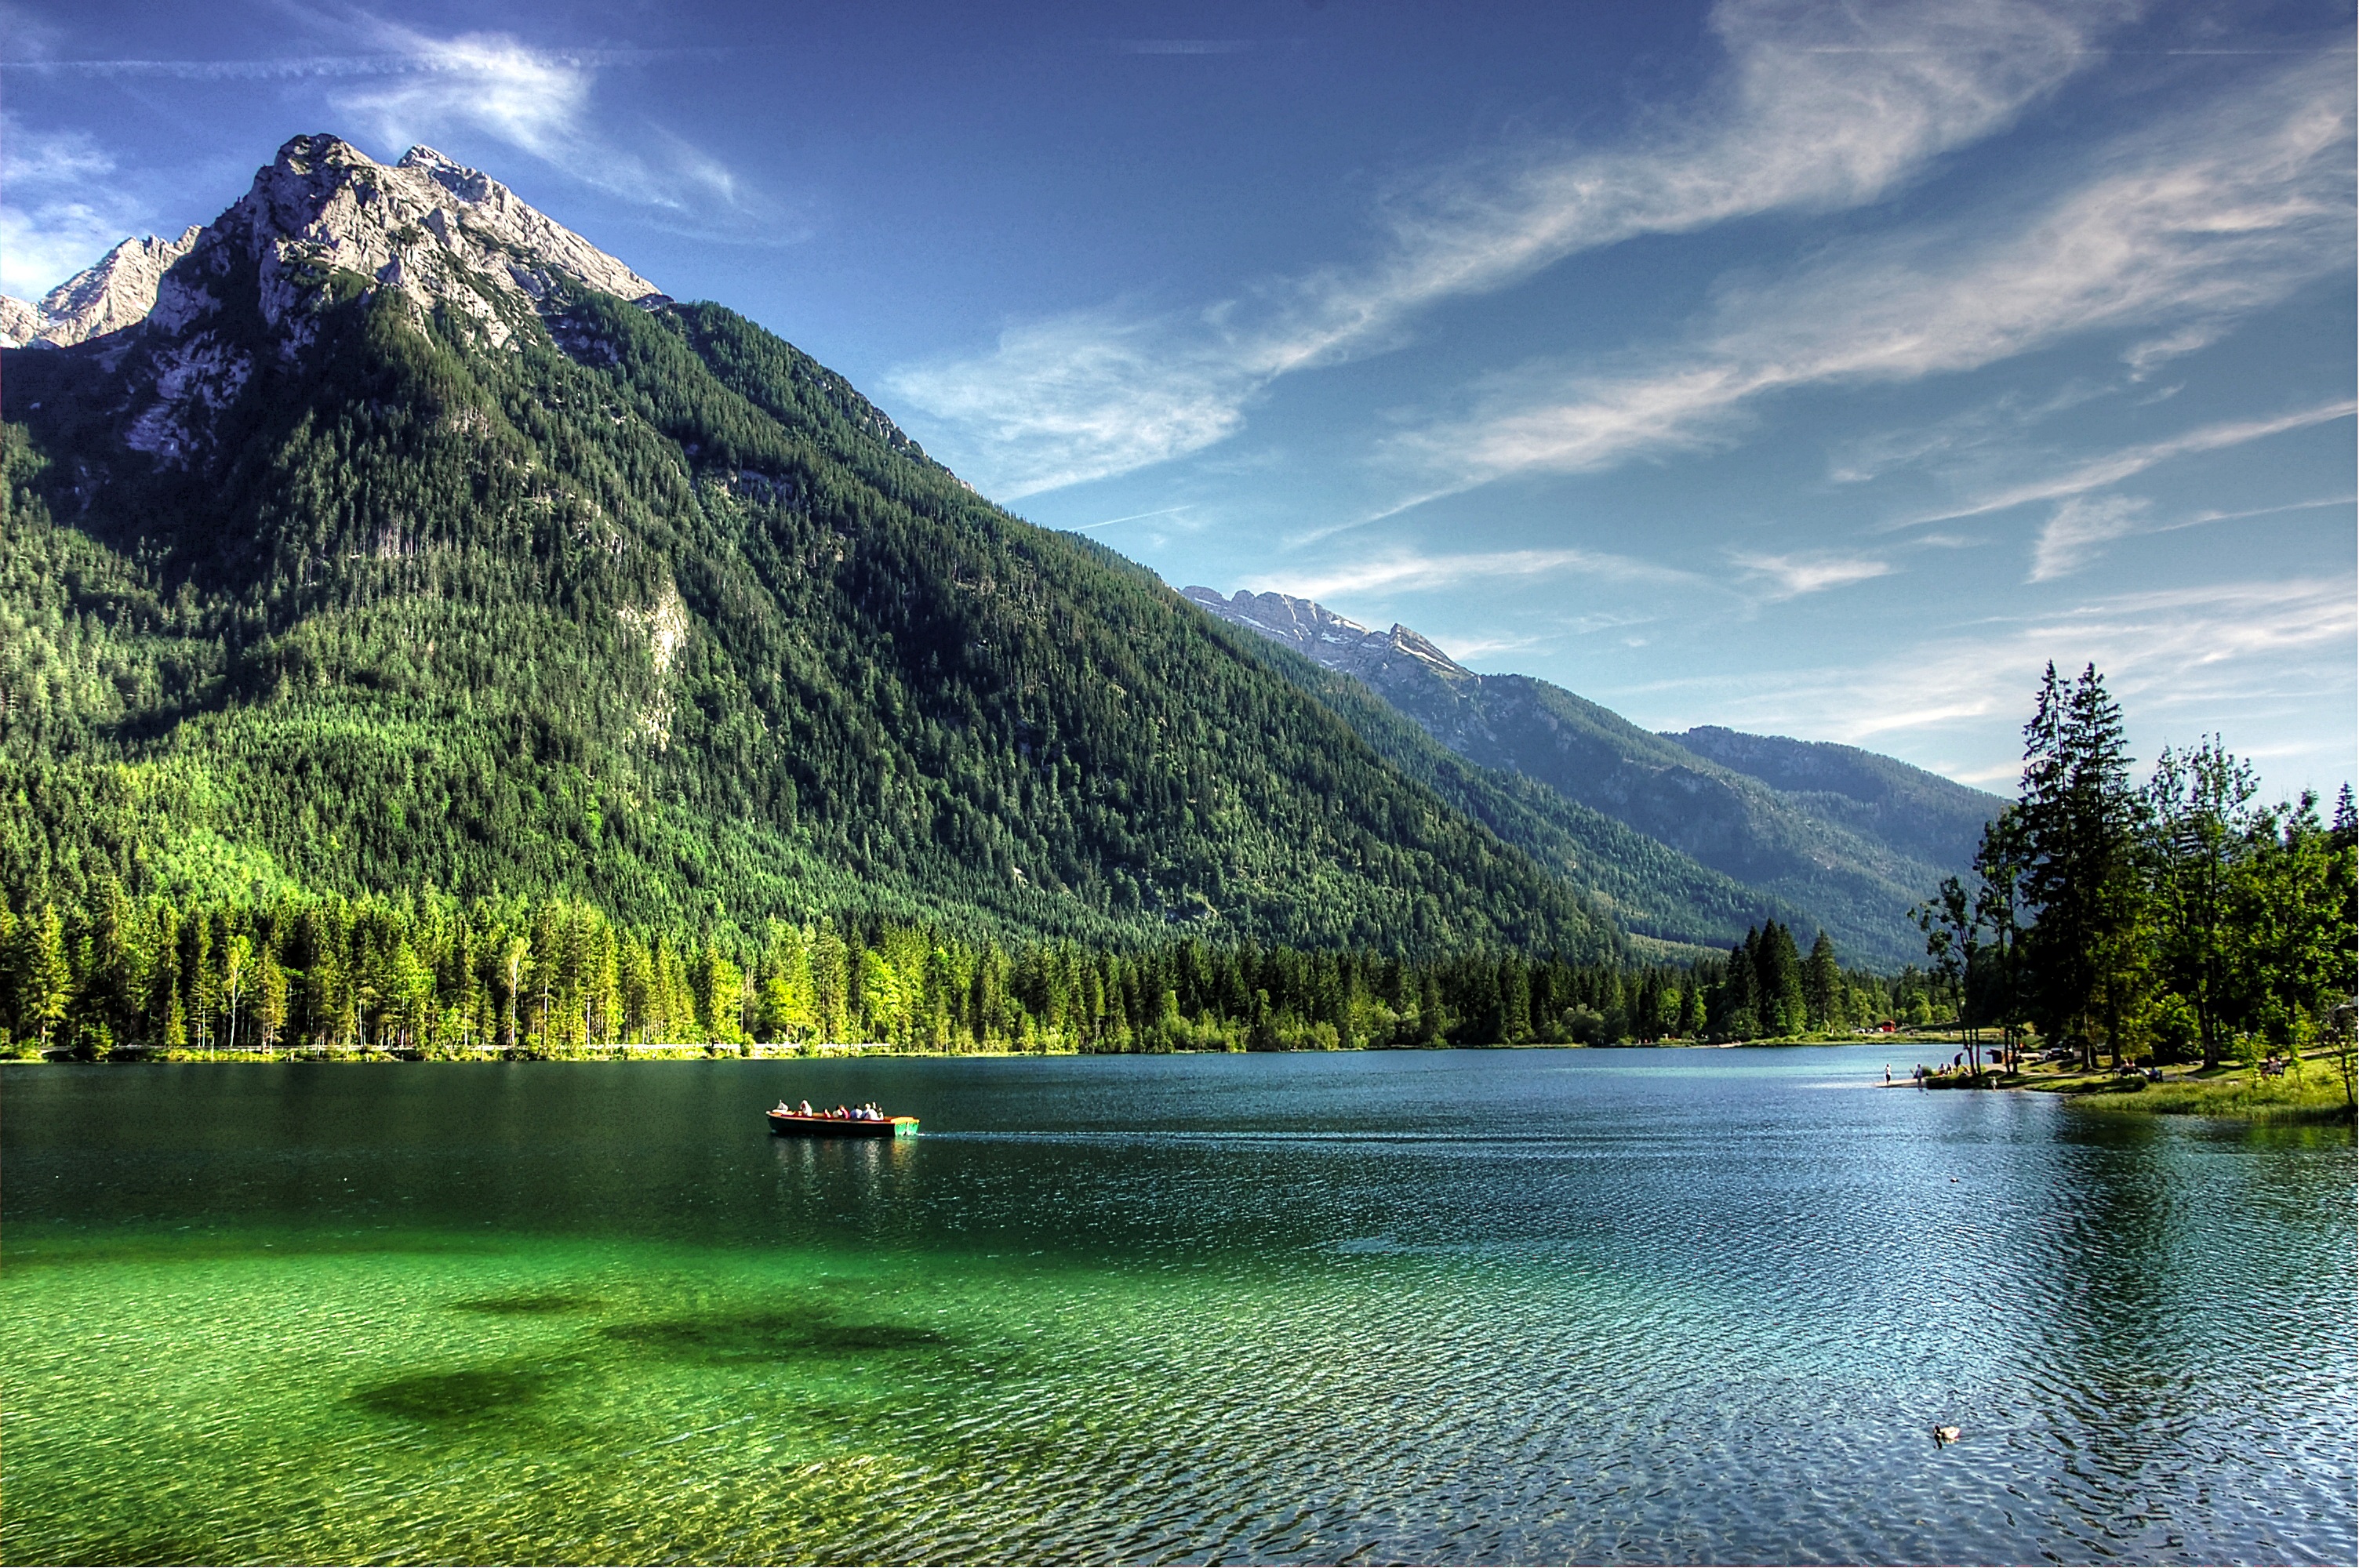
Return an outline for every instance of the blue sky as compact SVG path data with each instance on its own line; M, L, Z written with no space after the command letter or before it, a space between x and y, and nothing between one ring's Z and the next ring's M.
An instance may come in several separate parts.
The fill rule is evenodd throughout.
M2354 518L2354 38L2348 5L1772 0L1484 6L1377 3L977 5L96 4L0 5L0 286L21 296L50 287L123 236L209 221L289 135L332 129L385 158L419 141L489 171L675 295L730 303L844 373L979 489L1039 524L1082 530L1173 581L1297 591L1369 623L1408 622L1478 668L1539 674L1659 730L1705 723L1857 743L2006 791L2040 665L2097 663L2125 706L2139 756L2217 730L2282 794L2359 772L2359 518Z

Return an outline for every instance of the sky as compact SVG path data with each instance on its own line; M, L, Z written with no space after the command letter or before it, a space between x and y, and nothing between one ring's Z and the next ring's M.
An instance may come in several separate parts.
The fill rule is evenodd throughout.
M2354 38L2348 3L1985 0L1561 0L1533 5L1307 0L1155 5L284 4L0 3L0 289L37 297L129 233L172 233L218 214L288 136L332 130L387 160L420 142L488 172L676 296L732 305L843 373L978 490L1036 524L1082 532L1180 585L1294 592L1375 627L1406 622L1478 670L1538 675L1660 730L1706 724L1861 745L2007 794L2041 666L2096 665L2123 705L2138 762L2216 732L2281 796L2359 775L2359 505L2354 505Z

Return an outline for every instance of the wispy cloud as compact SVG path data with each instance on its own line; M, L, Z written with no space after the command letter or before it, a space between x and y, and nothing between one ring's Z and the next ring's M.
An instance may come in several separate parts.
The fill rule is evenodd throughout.
M1266 47L1256 40L1245 38L1126 38L1114 40L1112 46L1114 52L1126 55L1186 57L1243 54Z
M2223 710L2267 703L2303 704L2350 687L2349 648L2359 631L2359 580L2334 579L2249 580L2094 598L2022 614L1978 617L1867 666L1809 668L1760 680L1687 682L1689 701L1707 693L1715 723L1860 743L1893 744L1896 739L1983 728L1979 721L2027 713L2038 670L2049 658L2071 669L2093 661L2148 733L2181 723L2212 726ZM2012 777L2012 770L1986 757L1952 774L1988 783Z
M1739 567L1769 584L1768 600L1782 600L1890 575L1897 569L1891 562L1871 557L1821 554L1799 555L1738 554L1730 557Z
M395 24L371 19L367 29L386 52L375 58L403 62L401 70L349 73L368 78L365 83L331 91L329 102L337 112L358 116L389 146L434 139L459 129L488 135L593 187L647 206L711 218L743 215L743 184L724 163L669 133L655 131L626 147L607 135L592 106L593 83L600 66L655 58L654 51L554 51L536 49L506 33L467 33L441 38Z
M658 126L641 126L627 146L607 134L593 98L601 71L723 55L713 49L571 49L535 47L506 32L466 32L442 38L359 11L335 29L363 48L353 51L254 59L61 59L42 53L0 62L0 71L52 78L147 79L190 81L321 81L331 111L352 117L389 147L472 132L494 138L593 187L645 206L737 228L770 215L726 162Z
M1949 149L1988 135L2080 68L2105 7L2068 15L2021 0L1962 6L1925 0L1872 8L1800 5L1792 0L1723 0L1712 17L1725 65L1701 100L1646 114L1616 148L1549 146L1479 160L1403 184L1382 203L1375 258L1275 281L1197 308L1158 313L1107 307L1007 328L991 353L905 368L890 379L897 394L956 427L966 467L1010 498L1131 470L1203 448L1240 429L1252 401L1277 377L1397 344L1418 314L1440 299L1501 288L1571 254L1646 234L1691 232L1734 218L1777 209L1832 210L1877 199Z
M2066 575L2096 555L2106 543L2137 531L2151 504L2143 497L2074 495L2061 503L2043 528L2034 546L2032 566L2027 580L2036 584Z
M1436 554L1399 551L1376 559L1247 579L1257 591L1278 590L1314 600L1379 591L1411 592L1449 589L1481 580L1543 579L1573 572L1616 582L1688 583L1692 575L1629 557L1570 548Z
M442 48L393 52L274 57L258 59L11 59L0 61L0 72L57 78L152 78L191 81L277 81L466 72L475 68L466 56ZM571 49L532 50L537 61L556 68L591 71L602 67L640 65L692 58L723 58L727 51L712 49Z
M1520 470L1594 471L1644 453L1706 447L1725 438L1757 399L1798 387L1907 380L1981 367L2080 333L2162 320L2217 322L2283 298L2297 286L2350 263L2352 164L2347 60L2304 60L2262 89L2247 83L2230 103L2115 149L2092 176L2041 209L2006 223L1987 217L1908 235L1818 265L1776 284L1728 293L1710 330L1689 341L1636 356L1636 368L1609 376L1537 366L1495 381L1468 416L1402 439L1401 448L1464 489Z
M2221 450L2359 414L2359 402L2346 399L2320 404L2280 416L2212 423L2172 437L2116 449L2052 475L2000 488L1973 497L1956 506L1908 517L1894 526L1906 526L1983 515L2026 504L2061 500L2113 485L2176 458Z
M1144 513L1128 514L1073 527L1071 532L1085 533L1125 524L1179 515L1193 509L1192 503L1174 506Z
M114 160L85 135L38 132L8 115L0 120L0 292L33 298L92 264L128 234L154 221L147 206L117 183Z
M2027 581L2036 583L2064 576L2094 559L2112 541L2136 535L2163 534L2224 522L2250 520L2308 511L2352 507L2359 497L2341 496L2233 511L2207 510L2168 520L2156 520L2148 498L2075 495L2060 503L2035 542L2032 568Z

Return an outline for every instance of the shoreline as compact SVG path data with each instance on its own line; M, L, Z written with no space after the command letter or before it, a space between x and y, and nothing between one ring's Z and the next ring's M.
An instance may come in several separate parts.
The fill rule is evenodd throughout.
M2009 1074L1984 1072L1978 1081L1962 1074L1947 1074L1928 1080L1926 1092L2005 1090L2051 1095L2073 1108L2094 1112L2167 1116L2192 1116L2252 1122L2319 1123L2354 1121L2354 1110L2341 1083L2334 1053L2321 1048L2299 1056L2295 1076L2260 1077L2249 1066L2226 1065L2214 1068L2189 1065L2164 1069L2161 1078L2127 1077L2103 1067L2092 1073L2072 1065ZM1898 1078L1878 1087L1908 1088L1917 1087L1913 1079Z
M886 1043L604 1045L556 1053L525 1049L433 1054L374 1049L274 1051L125 1048L88 1058L70 1053L0 1057L0 1066L184 1065L277 1065L295 1064L400 1065L429 1062L485 1064L745 1060L955 1059L1032 1059L1099 1055L1304 1055L1602 1049L1701 1050L1832 1048L1878 1044L1878 1036L1855 1039L1712 1042L1683 1039L1597 1046L1571 1041L1416 1045L1360 1045L1321 1051L1237 1051L1089 1052L1068 1047L1034 1051L982 1047L964 1049L896 1046Z

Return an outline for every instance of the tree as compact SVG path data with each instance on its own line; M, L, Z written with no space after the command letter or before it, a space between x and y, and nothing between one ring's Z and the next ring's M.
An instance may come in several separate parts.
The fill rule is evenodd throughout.
M522 933L510 935L503 953L502 962L505 983L506 1022L506 1048L512 1053L517 1047L517 1000L524 976L526 964L531 956L531 944Z
M2204 1066L2216 1067L2223 1059L2223 1012L2231 1000L2234 890L2254 845L2252 801L2258 788L2252 768L2231 754L2215 734L2190 751L2162 750L2147 791L2153 919L2160 964L2169 986L2192 1011Z
M15 979L20 1015L44 1051L51 1045L54 1026L65 1016L71 995L71 976L65 947L62 922L54 905L45 905L38 915L20 922L17 930L18 953Z
M1759 946L1759 931L1749 929L1745 941L1732 946L1723 973L1723 984L1718 989L1722 1003L1713 1031L1727 1038L1746 1039L1761 1033L1762 1023L1759 1008L1757 971L1752 954Z
M272 944L265 944L258 964L256 977L257 1008L262 1046L266 1051L274 1049L288 1020L289 987L286 971L279 962Z
M239 1007L253 951L251 936L242 932L232 936L223 944L222 963L223 989L226 1000L227 1018L227 1042L229 1049L235 1050Z
M1818 932L1804 968L1804 985L1810 1027L1822 1032L1839 1025L1843 987L1841 970L1833 943L1823 928Z
M1981 949L1984 963L1968 968L1967 982L1975 998L1979 1016L1996 1022L2000 1029L2002 1052L2011 1057L2017 1050L2024 1007L2019 976L2026 853L2022 817L2018 806L2009 804L1985 827L1972 866L1978 884L1974 903L1974 921L1991 938Z
M1960 1001L1961 1022L1966 1023L1966 1044L1973 1072L1978 1076L1981 1070L1979 1040L1972 1026L1972 1016L1964 1005L1964 977L1970 972L1978 951L1976 923L1971 903L1961 879L1952 875L1940 882L1935 896L1917 907L1914 917L1926 935L1927 952L1935 975Z
M2274 1043L2285 1045L2333 1021L2339 1008L2352 999L2354 858L2350 833L2329 828L2318 820L2316 795L2306 791L2294 805L2256 814L2233 916L2240 941L2246 1011L2252 1022Z
M2079 1044L2084 1068L2093 1070L2100 1041L2109 1046L2117 1064L2123 1059L2125 1033L2137 1014L2146 979L2136 936L2143 901L2137 858L2142 800L2130 785L2121 713L2092 664L2069 688L2048 665L2033 718L2027 725L2019 818L2024 849L2023 895L2038 917L2022 947L2029 1000L2043 1036Z

